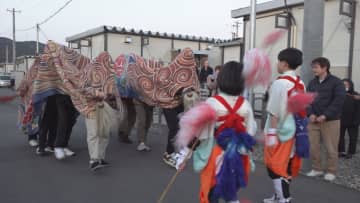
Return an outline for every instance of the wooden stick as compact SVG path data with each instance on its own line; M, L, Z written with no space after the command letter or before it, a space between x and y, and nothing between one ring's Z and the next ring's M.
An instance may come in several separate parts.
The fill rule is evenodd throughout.
M177 170L175 174L174 174L166 187L162 193L160 197L157 202L158 203L162 203L165 197L174 183L177 177L180 173L183 170ZM186 163L189 159L191 155L191 154L198 143L199 141L199 139L196 139L196 140L193 144L189 152L188 152L184 161L183 164L187 164Z

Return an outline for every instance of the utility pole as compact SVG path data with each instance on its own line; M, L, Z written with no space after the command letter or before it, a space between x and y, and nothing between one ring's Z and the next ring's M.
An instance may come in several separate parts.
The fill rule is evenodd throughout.
M233 28L234 26L236 30L235 35L233 38L239 38L239 25L242 24L238 21L237 20L233 26Z
M325 0L304 0L304 11L303 34L303 42L302 46L303 56L303 65L301 68L301 72L302 80L307 84L313 78L313 74L311 68L311 62L314 58L319 57L323 55L323 44L324 20Z
M39 52L39 33L40 29L39 24L36 24L36 54L34 55L38 56Z
M250 9L251 7L250 18L250 45L249 49L251 49L255 48L256 29L256 10L257 0L251 0ZM245 94L247 94L250 101L254 109L255 104L254 89L247 89L246 91L245 89ZM247 91L249 92L246 92Z
M256 30L256 5L257 1L255 0L251 0L251 9L250 22L251 26L250 35L250 49L251 49L255 48L255 44Z
M302 47L303 55L303 64L301 68L301 77L305 84L308 84L310 80L314 77L311 68L311 62L314 58L319 57L323 55L323 40L324 24L325 0L304 0L304 10L303 33ZM307 171L311 170L311 160L305 160L303 166L303 170Z
M8 58L8 45L6 45L5 52L5 72L7 72Z
M16 70L16 39L15 35L16 37L15 31L16 33L15 24L15 13L20 13L20 10L15 10L15 8L11 9L7 9L7 11L12 13L13 19L13 70Z

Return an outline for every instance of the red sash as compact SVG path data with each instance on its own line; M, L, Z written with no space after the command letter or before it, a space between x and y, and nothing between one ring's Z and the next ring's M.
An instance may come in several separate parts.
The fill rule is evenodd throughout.
M217 121L224 121L224 122L217 130L215 134L216 137L220 132L226 128L234 128L236 132L246 132L246 129L243 123L245 119L239 115L238 116L237 112L242 105L245 99L241 96L239 96L234 106L235 107L232 107L228 104L224 98L218 95L214 96L214 98L220 102L227 110L229 112L228 114L224 116L220 116Z

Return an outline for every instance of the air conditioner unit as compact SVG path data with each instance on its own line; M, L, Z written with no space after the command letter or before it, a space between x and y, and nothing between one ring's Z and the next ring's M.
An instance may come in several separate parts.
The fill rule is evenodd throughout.
M125 43L129 43L127 44L132 43L132 38L128 36L128 37L125 38Z

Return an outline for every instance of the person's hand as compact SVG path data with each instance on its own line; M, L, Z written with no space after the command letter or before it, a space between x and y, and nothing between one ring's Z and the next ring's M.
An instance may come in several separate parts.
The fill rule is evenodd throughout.
M314 121L315 123L317 119L316 115L312 114L311 114L309 118L310 122L314 123Z
M360 95L352 95L353 98L357 100L360 100Z
M325 121L326 121L326 116L322 115L316 118L316 120L317 122L322 123Z
M177 170L181 172L186 168L186 162L184 161L177 166Z

